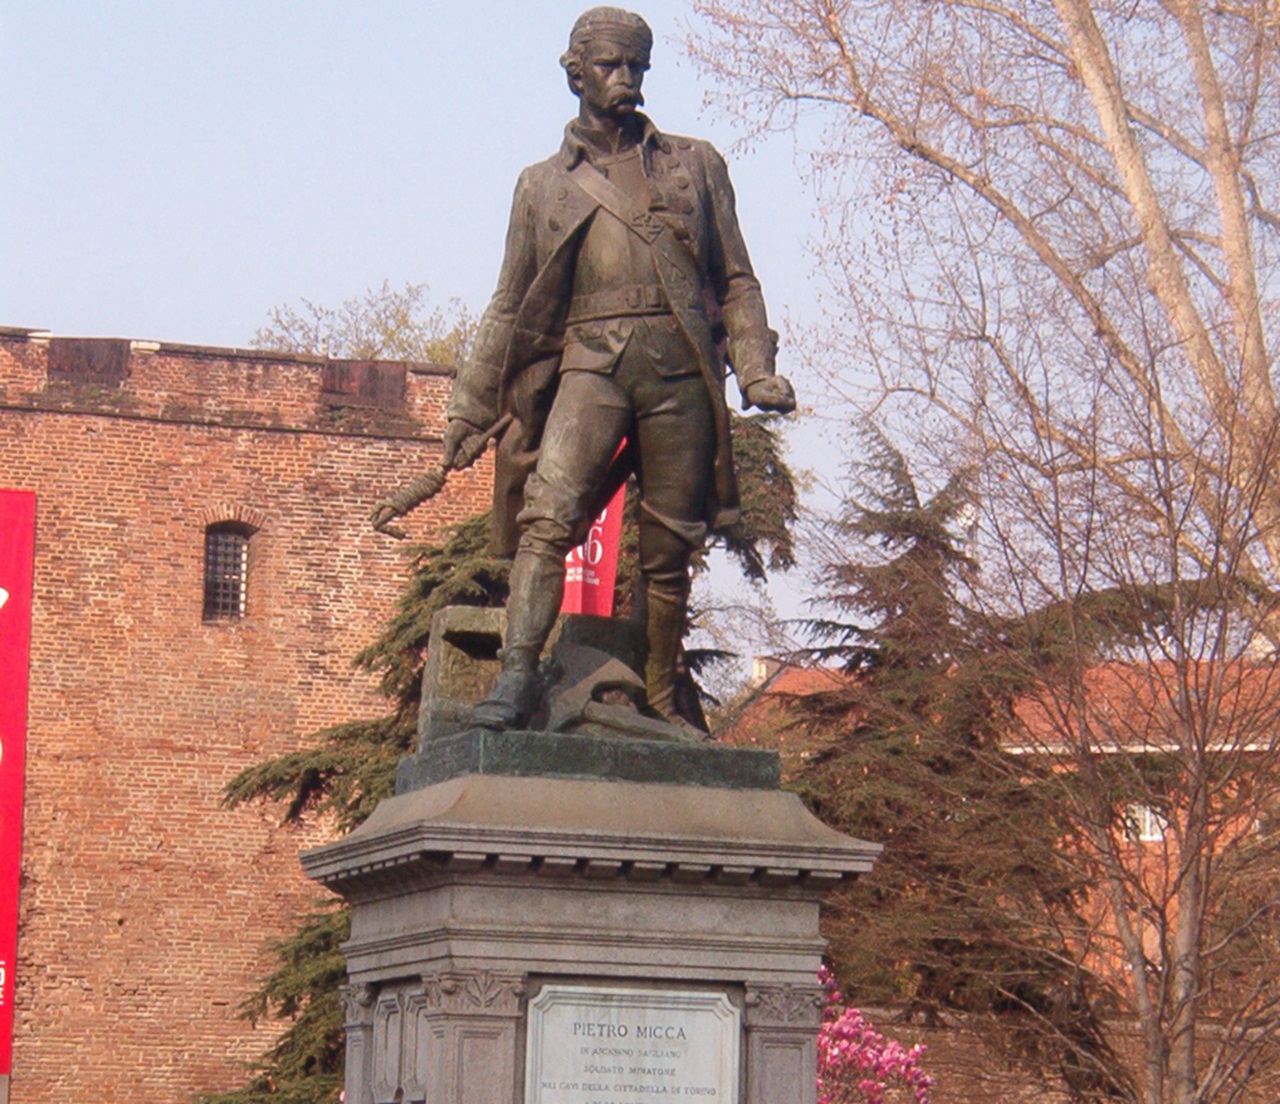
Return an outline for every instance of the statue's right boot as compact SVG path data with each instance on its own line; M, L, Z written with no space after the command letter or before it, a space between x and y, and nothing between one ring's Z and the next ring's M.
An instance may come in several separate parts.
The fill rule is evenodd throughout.
M475 725L497 731L520 728L525 725L537 704L537 654L530 650L507 647L500 652L501 670L489 695L472 709L472 720Z
M517 556L511 572L505 645L500 654L501 670L489 695L472 709L473 724L495 730L517 729L525 726L538 704L538 660L562 604L564 579L563 562L522 551Z

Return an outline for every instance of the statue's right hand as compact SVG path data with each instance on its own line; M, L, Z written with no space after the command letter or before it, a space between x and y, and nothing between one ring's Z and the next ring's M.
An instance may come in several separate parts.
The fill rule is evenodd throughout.
M443 439L443 452L441 464L444 469L454 468L461 470L472 465L480 456L484 450L467 446L485 434L484 430L463 419L455 418L449 421Z

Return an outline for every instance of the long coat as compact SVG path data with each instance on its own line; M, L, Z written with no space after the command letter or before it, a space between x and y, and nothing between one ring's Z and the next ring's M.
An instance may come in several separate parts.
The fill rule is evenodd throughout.
M519 534L515 519L522 505L524 481L536 464L543 426L555 395L578 246L599 205L570 175L585 157L585 146L570 123L559 153L524 170L517 183L498 286L480 322L473 352L459 371L446 415L485 429L506 412L514 417L498 445L495 480L493 546L498 552L513 554ZM645 117L642 151L651 197L650 212L680 248L654 249L655 265L669 302L711 393L718 437L707 522L713 530L732 524L739 514L724 388L724 358L717 343L719 322L728 336L727 356L741 387L773 373L777 336L768 328L765 307L737 221L733 192L724 160L708 142L660 134Z

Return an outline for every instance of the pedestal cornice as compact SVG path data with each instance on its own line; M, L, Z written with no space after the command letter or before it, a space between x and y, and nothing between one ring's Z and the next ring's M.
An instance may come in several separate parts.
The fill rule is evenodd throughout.
M405 793L382 802L364 825L343 840L304 852L302 859L307 875L346 896L359 896L365 888L421 883L452 874L485 870L500 875L556 879L575 878L793 888L824 894L844 880L870 871L881 847L840 834L819 822L794 795L778 790L734 790L676 785L577 779L470 775Z

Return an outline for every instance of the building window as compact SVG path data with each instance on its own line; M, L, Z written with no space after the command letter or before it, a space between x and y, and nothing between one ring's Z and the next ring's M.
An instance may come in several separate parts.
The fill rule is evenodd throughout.
M247 593L249 545L252 529L244 524L233 522L225 522L208 526L205 533L204 620L241 619L245 614Z
M1134 804L1127 807L1125 814L1125 835L1132 842L1157 842L1163 840L1168 826L1167 820L1155 808L1142 804Z

